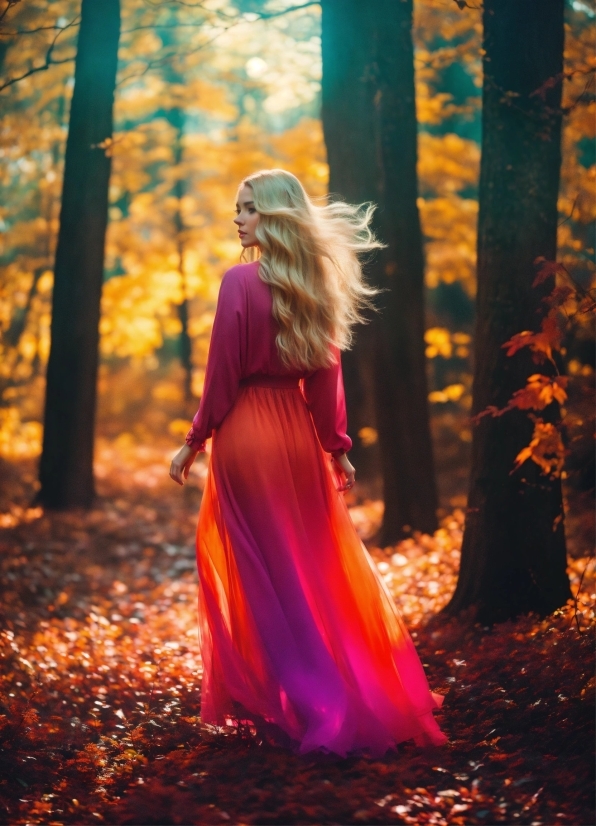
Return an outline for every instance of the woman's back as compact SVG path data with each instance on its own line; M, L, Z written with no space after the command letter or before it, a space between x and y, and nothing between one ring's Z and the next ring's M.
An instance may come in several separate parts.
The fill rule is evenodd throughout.
M229 300L236 304L241 324L241 380L256 375L283 376L303 377L306 371L297 368L288 368L282 363L276 343L279 327L273 316L271 288L258 277L259 263L255 262L240 264L228 270L222 283L223 294L219 300Z
M320 441L325 450L334 454L343 453L350 449L352 443L346 432L347 424L340 355L336 348L332 354L334 361L330 366L307 372L299 368L287 368L280 357L276 342L278 327L273 317L270 287L259 279L258 262L235 266L227 271L222 280L210 345L204 388L201 403L186 439L188 445L199 450L204 450L206 440L220 426L235 404L242 386L251 383L294 380L294 386L298 388L298 380L303 378L303 392Z

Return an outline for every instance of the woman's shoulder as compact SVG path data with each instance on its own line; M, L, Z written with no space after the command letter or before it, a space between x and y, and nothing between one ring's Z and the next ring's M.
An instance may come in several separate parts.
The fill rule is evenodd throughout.
M255 262L242 263L235 265L227 270L224 275L222 281L222 287L225 282L227 286L245 283L251 277L258 272L258 261L254 261Z

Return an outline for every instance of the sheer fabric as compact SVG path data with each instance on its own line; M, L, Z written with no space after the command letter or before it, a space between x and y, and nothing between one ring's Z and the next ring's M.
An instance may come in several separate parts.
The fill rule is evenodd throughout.
M201 445L213 433L212 455L197 528L200 631L204 670L200 713L204 722L223 726L232 717L267 729L271 736L302 753L319 748L342 755L363 751L377 757L399 742L413 738L420 746L446 742L431 712L441 705L442 697L431 692L411 638L368 553L356 533L332 468L329 453L348 449L351 443L345 432L345 405L340 363L307 376L294 375L275 360L275 330L266 314L268 289L252 264L231 270L222 283L202 403L189 434L190 444Z

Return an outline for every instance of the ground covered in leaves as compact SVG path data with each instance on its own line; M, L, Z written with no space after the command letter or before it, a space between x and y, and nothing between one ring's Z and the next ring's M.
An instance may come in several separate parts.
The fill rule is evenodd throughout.
M101 489L97 507L89 513L49 515L27 505L34 473L33 465L3 466L0 494L1 638L0 714L0 822L15 824L205 824L380 823L441 824L593 824L593 631L596 591L586 515L578 514L570 528L570 574L575 600L549 618L528 617L490 629L443 619L437 612L448 600L457 576L463 514L454 510L434 537L417 535L393 548L370 550L407 620L434 689L447 696L438 720L449 737L448 746L423 751L405 743L381 760L312 754L301 757L256 742L249 732L210 729L199 722L201 670L196 629L196 581L193 540L205 466L198 465L191 484L181 490L166 479L169 454L156 448L141 448L125 442L100 444L98 467ZM353 519L364 536L373 532L381 513L379 503L353 500Z

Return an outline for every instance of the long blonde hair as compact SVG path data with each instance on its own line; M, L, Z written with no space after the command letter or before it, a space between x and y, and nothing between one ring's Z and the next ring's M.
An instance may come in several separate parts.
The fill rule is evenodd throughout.
M288 367L311 370L332 364L334 360L332 348L349 349L352 342L352 325L363 320L362 309L371 306L371 298L377 291L364 282L359 255L382 247L369 227L375 207L369 204L354 206L339 201L317 205L310 199L298 179L292 174L281 169L259 171L245 178L240 187L247 185L252 189L254 206L260 218L255 232L260 248L259 277L272 288L273 314L279 326L276 343L281 360Z

